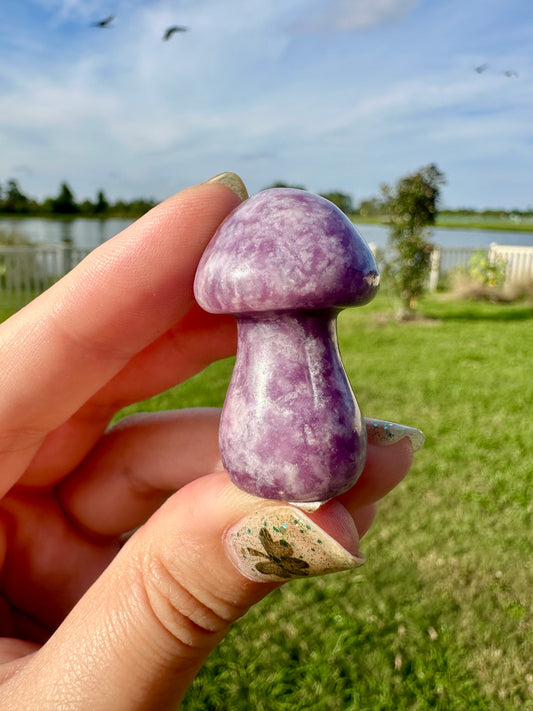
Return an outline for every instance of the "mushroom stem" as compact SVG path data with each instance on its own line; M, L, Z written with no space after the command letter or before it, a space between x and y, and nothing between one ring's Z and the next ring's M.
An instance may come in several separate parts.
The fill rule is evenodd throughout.
M362 471L366 453L366 434L361 415L341 360L337 343L336 324L337 310L313 310L263 313L238 317L239 342L236 362L223 410L220 428L220 445L222 460L234 483L241 488L260 497L280 499L296 502L313 502L324 501L350 488Z

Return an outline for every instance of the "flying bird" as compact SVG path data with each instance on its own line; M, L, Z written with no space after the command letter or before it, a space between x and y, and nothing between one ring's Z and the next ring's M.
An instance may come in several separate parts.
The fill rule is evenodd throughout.
M512 78L512 77L516 78L518 77L518 73L516 71L512 70L507 70L503 72L506 77Z
M92 23L92 26L101 28L105 28L110 27L111 24L115 18L115 16L111 15L99 21Z
M489 65L487 64L483 64L475 67L475 71L480 74L485 72L488 69Z
M178 26L172 26L167 28L164 34L162 39L167 42L175 33L184 32L188 31L188 27Z

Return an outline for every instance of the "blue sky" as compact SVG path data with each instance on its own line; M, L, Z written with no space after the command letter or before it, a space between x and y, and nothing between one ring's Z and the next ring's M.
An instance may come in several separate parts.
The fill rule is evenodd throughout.
M16 177L25 193L38 198L57 194L60 182L66 179L78 199L93 198L100 188L111 198L163 197L227 169L239 172L253 193L279 179L318 192L342 190L358 201L378 193L380 186L433 161L448 176L442 199L446 206L523 208L533 205L533 2L527 0L211 0L0 0L0 184ZM163 31L173 23L190 29L162 42ZM92 23L110 15L116 16L109 28L97 29Z

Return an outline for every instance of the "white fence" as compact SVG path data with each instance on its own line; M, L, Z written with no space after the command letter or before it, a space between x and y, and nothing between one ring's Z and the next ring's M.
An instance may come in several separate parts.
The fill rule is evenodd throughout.
M60 244L50 245L20 246L0 246L0 306L10 308L19 308L43 291L69 271L86 256L89 250Z
M19 246L0 246L0 306L11 308L19 308L48 287L71 269L85 257L89 250L62 244ZM533 247L499 245L493 242L487 252L490 261L503 260L506 265L506 278L507 282L533 279ZM468 248L447 248L439 246L434 250L429 285L430 290L435 290L441 278L448 272L460 266L467 266L472 253L480 250Z
M492 243L487 251L489 262L494 263L500 260L505 263L506 273L506 283L533 279L533 247L527 246L518 246L500 245L496 243ZM441 278L454 269L460 266L468 266L471 257L474 252L485 251L474 248L446 248L437 246L433 253L429 285L430 290L435 290Z
M506 264L506 280L510 282L513 281L522 281L533 278L533 247L523 246L509 246L492 243L489 252L489 258L491 262L501 258Z

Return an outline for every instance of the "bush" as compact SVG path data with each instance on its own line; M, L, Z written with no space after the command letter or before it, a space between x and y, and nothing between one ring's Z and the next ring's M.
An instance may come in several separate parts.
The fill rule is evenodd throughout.
M487 301L495 303L504 303L523 299L524 289L518 289L516 285L505 285L506 271L506 262L501 258L490 260L487 252L483 250L478 250L472 253L467 267L459 267L453 271L451 277L452 291L455 297L462 299L471 299L479 301Z
M506 268L506 262L500 257L494 260L489 260L488 253L482 250L479 250L472 253L468 266L468 274L474 281L480 284L491 287L503 287L505 282Z

